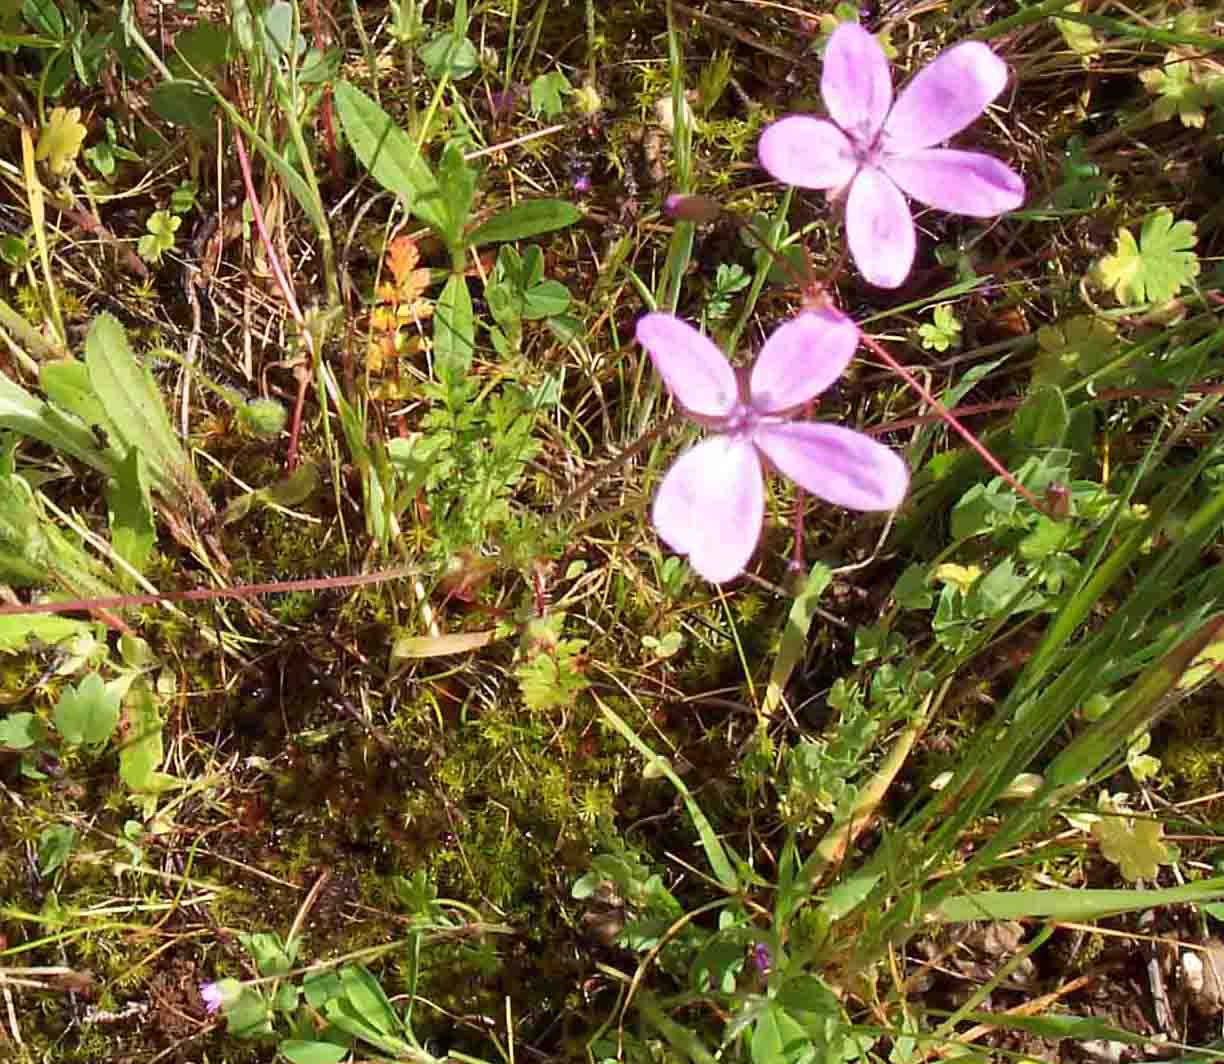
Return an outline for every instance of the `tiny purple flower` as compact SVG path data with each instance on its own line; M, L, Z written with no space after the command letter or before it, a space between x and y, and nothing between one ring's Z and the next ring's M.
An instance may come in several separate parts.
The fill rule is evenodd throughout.
M772 964L772 959L770 951L767 945L763 943L755 943L752 948L750 955L752 963L758 974L765 976L769 974Z
M821 92L832 121L800 115L786 117L770 125L762 134L757 152L762 166L777 180L805 188L847 190L845 211L848 244L858 268L870 283L885 288L899 287L908 275L915 255L915 231L905 194L936 209L976 217L991 217L1018 208L1025 197L1022 177L990 155L934 147L975 121L1006 86L1007 66L987 45L968 41L946 50L911 80L894 103L888 59L874 37L855 23L844 23L830 36L822 69Z
M207 1012L212 1015L221 1008L223 1003L223 995L215 982L206 982L199 985L199 991Z
M573 179L573 189L575 193L584 194L590 192L592 188L592 181L590 176L585 174L580 174Z
M636 334L677 403L689 417L715 433L680 456L663 479L653 504L652 517L661 539L685 556L703 578L719 584L740 575L756 548L764 518L763 460L812 494L840 506L863 511L890 510L900 505L908 486L908 469L898 455L865 435L840 426L792 420L791 415L834 383L848 365L859 343L859 331L850 319L832 308L804 312L777 328L765 343L743 390L735 372L714 343L688 324L669 314L651 313L638 320Z

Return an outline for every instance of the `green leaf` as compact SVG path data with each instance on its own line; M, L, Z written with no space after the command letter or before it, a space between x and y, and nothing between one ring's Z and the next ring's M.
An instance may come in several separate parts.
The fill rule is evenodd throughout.
M81 746L91 749L100 749L111 739L119 719L120 697L118 692L107 687L96 673L89 673L75 688L68 687L62 691L54 710L54 719L57 730L69 746Z
M787 1009L821 1013L834 1017L840 1017L841 1008L836 995L823 980L811 975L799 975L784 982L775 999L778 1005ZM880 877L870 877L875 881Z
M239 933L239 940L252 957L261 976L268 977L285 975L291 970L297 953L296 939L287 944L275 933L258 932L260 933Z
M399 1026L399 1019L379 983L368 970L359 966L345 968L341 973L341 980L345 994L360 1018L382 1034L394 1034Z
M175 51L194 69L203 73L212 73L224 67L232 54L233 38L230 28L223 23L211 22L200 22L190 28L176 33L174 40Z
M1164 302L1170 299L1200 273L1200 266L1194 248L1197 239L1195 223L1183 220L1175 222L1172 214L1167 208L1161 208L1144 221L1138 245L1129 229L1119 229L1116 252L1101 259L1095 268L1103 287L1112 289L1120 303Z
M808 1047L810 1040L804 1028L777 1004L770 1002L755 1022L750 1048L753 1064L786 1064L797 1059L801 1050Z
M1153 104L1154 115L1158 121L1166 121L1175 116L1179 118L1184 127L1202 128L1205 124L1205 107L1210 100L1207 86L1199 82L1192 59L1175 49L1167 52L1164 67L1144 70L1138 75L1144 85L1156 98Z
M948 303L935 307L932 323L919 325L918 332L921 343L924 348L942 352L953 346L959 346L962 327Z
M284 59L300 57L306 50L307 44L304 37L299 33L294 32L295 16L294 5L285 0L276 0L265 9L263 17L263 39L265 52L273 62L278 63Z
M151 264L158 264L165 252L173 249L175 242L175 235L183 220L165 210L154 211L146 222L147 234L140 238L137 249L140 257Z
M107 486L106 495L112 545L118 555L139 572L143 572L156 540L154 516L140 452L133 448L129 452L117 471L116 479Z
M347 81L339 81L335 87L334 100L346 136L359 160L382 186L400 198L411 213L441 234L446 232L447 220L439 188L432 171L411 138L397 126L376 102Z
M289 1039L279 1043L278 1050L291 1064L337 1064L350 1053L347 1047L325 1042L304 1041L293 1039Z
M58 824L48 826L39 835L38 859L39 873L42 877L49 877L60 868L64 866L74 847L77 837L76 831L71 825Z
M1110 322L1092 315L1080 315L1059 323L1041 327L1037 334L1039 352L1034 363L1033 382L1035 387L1045 384L1060 384L1068 380L1081 378L1094 373L1114 358L1117 349L1116 327Z
M36 161L47 160L51 173L60 176L67 174L72 167L88 132L81 120L81 108L75 107L68 109L56 106L50 114L47 125L41 130L35 154Z
M545 280L531 287L524 295L522 317L527 320L537 320L563 314L570 306L570 293L564 285L554 280Z
M819 608L819 602L832 579L832 571L826 566L817 562L812 568L804 587L792 602L782 635L778 653L773 663L761 711L764 720L781 707L784 691L796 666L808 651L808 632Z
M217 982L216 987L222 994L224 1014L227 1022L227 1031L239 1039L249 1039L263 1036L272 1033L272 1014L265 997L254 988L242 985L233 979L224 979Z
M479 54L474 44L465 37L449 31L445 31L436 35L420 49L419 54L429 76L436 81L447 75L454 81L460 81L475 72L479 66Z
M463 232L466 227L476 187L477 171L464 160L462 148L453 142L446 146L438 166L438 181L446 223L442 234L453 255L458 255L461 265L464 245Z
M1116 815L1106 815L1091 826L1091 833L1098 843L1105 859L1118 866L1119 872L1127 882L1156 879L1160 865L1173 863L1168 847L1161 840L1163 826L1159 821Z
M1035 390L1018 410L1013 424L1012 435L1018 444L1035 449L1050 449L1061 446L1070 425L1070 415L1066 401L1060 389L1051 385L1045 385Z
M172 79L160 82L149 92L149 104L154 113L167 122L193 131L198 134L211 135L214 131L214 112L217 101L194 80Z
M86 622L52 614L30 614L0 617L0 653L18 653L26 650L30 640L36 640L45 644L52 645L89 632L91 626Z
M533 114L551 119L558 117L563 113L564 107L562 96L573 91L571 84L564 74L559 69L535 77L530 86L530 106Z
M1091 26L1076 20L1055 17L1054 21L1068 47L1082 57L1088 57L1100 51L1103 47ZM1082 13L1082 0L1076 0L1060 8L1063 12Z
M578 222L583 216L581 210L568 201L552 199L537 199L524 201L502 210L468 234L467 243L472 246L523 239L564 228Z
M41 721L32 713L22 712L8 715L0 719L0 747L16 750L25 750L35 746L45 738L45 732Z
M434 317L433 344L435 368L440 381L454 383L466 376L473 360L475 323L471 297L464 275L452 273L437 301Z
M91 387L104 407L111 429L126 449L138 449L147 463L154 490L177 507L192 507L204 513L211 512L211 506L172 428L157 384L148 370L137 363L122 325L107 312L95 318L86 339L85 358Z
M163 738L163 722L155 696L143 677L137 677L129 689L126 701L127 724L124 743L120 750L120 777L128 788L138 794L155 794L169 789L179 783L174 778L158 771L164 757Z
M1224 876L1175 887L1156 889L1075 889L1025 890L972 893L945 899L931 915L937 920L947 922L963 922L975 920L1009 920L1040 918L1080 922L1166 905L1215 901L1224 896Z

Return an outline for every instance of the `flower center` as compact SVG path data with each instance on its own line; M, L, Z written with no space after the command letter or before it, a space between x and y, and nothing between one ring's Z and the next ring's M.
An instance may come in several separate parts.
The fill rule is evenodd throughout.
M720 427L720 433L735 437L742 437L751 434L759 417L749 404L740 401L726 417Z
M851 139L856 159L860 167L873 167L877 166L883 153L882 134L878 131L874 133L864 127L851 133Z

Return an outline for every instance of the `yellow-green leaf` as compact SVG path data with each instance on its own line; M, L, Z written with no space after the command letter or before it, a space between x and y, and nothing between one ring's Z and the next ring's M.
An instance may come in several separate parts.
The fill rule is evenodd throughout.
M1104 287L1112 289L1120 303L1165 302L1173 297L1199 273L1200 267L1194 248L1197 239L1194 222L1175 221L1169 209L1161 208L1144 221L1138 244L1129 229L1119 229L1116 252L1101 259L1097 265L1098 277Z
M81 107L67 108L55 107L40 134L35 156L37 161L47 161L50 171L56 175L63 175L70 170L89 131L81 121Z

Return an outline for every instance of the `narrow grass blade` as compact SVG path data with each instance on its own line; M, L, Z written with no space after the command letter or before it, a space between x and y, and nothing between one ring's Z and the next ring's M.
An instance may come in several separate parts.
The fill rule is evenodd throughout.
M725 890L736 894L741 888L741 884L722 844L705 815L682 780L674 771L666 760L658 755L645 744L621 717L595 696L596 701L605 718L650 764L670 781L680 795L693 822L714 875Z
M1224 896L1224 877L1216 877L1176 887L1128 890L1092 889L980 892L959 895L945 899L929 916L937 922L955 923L977 920L1013 920L1036 918L1083 922L1164 905L1214 901Z

